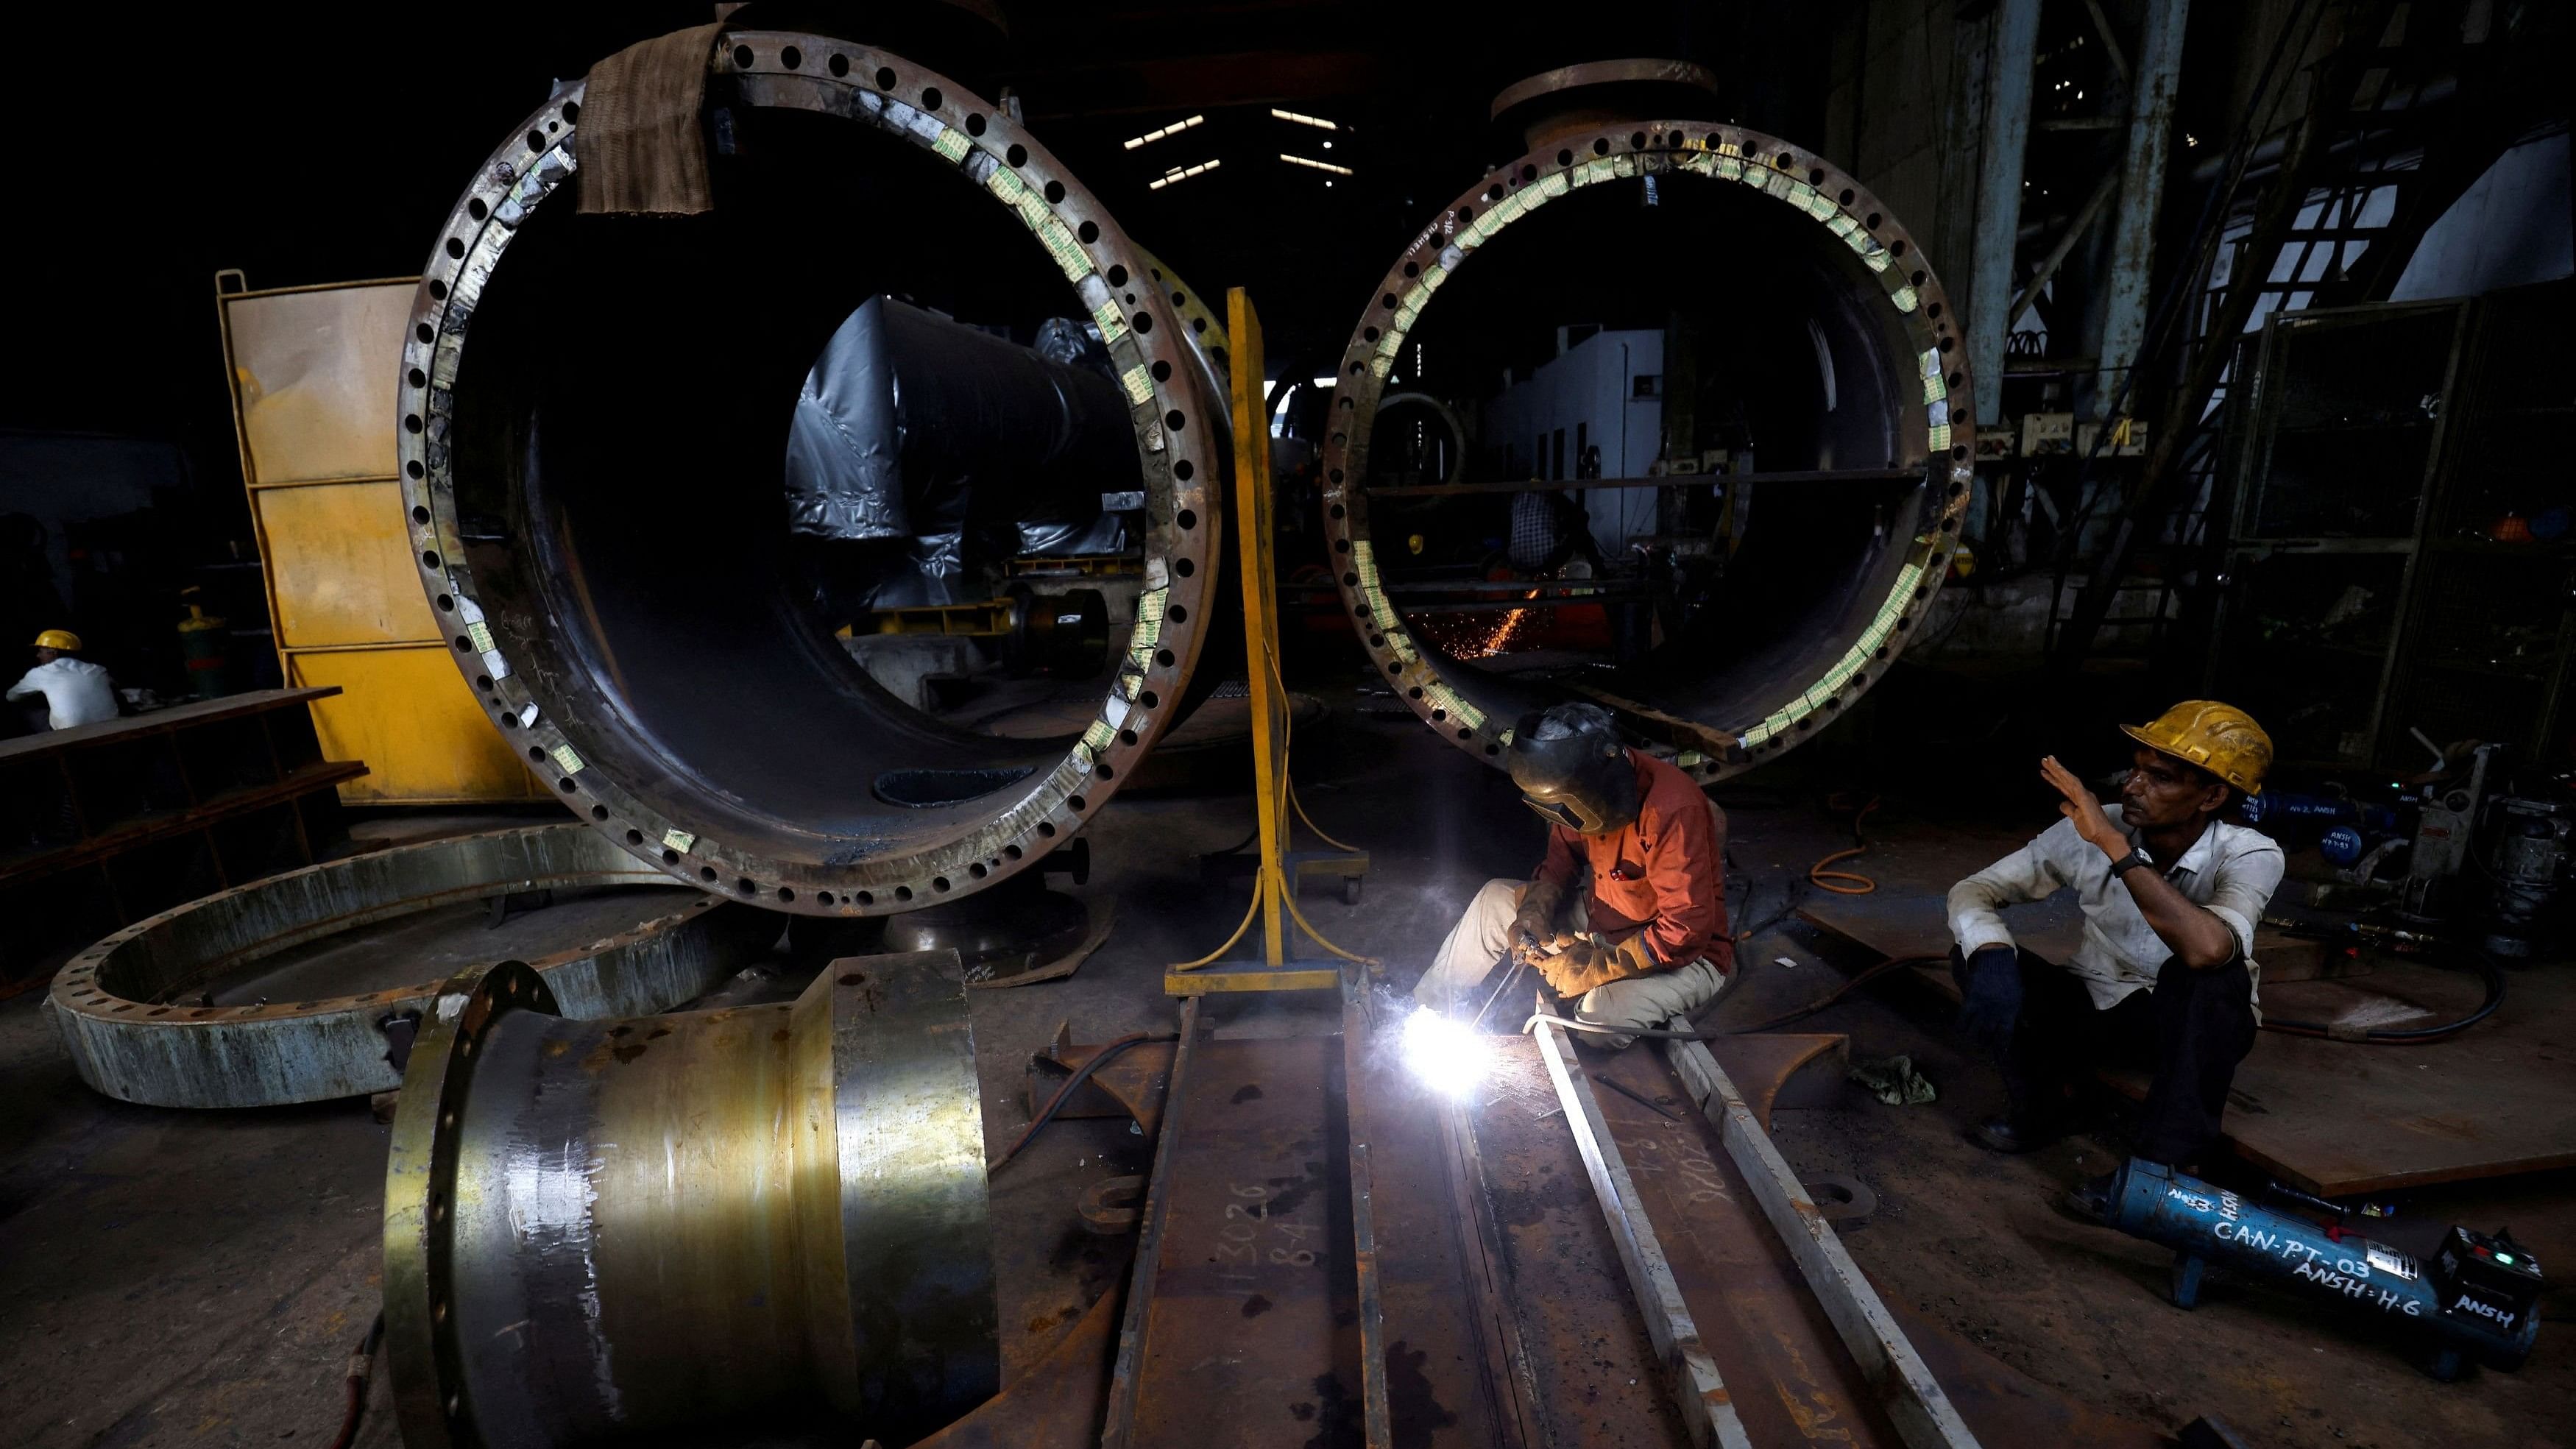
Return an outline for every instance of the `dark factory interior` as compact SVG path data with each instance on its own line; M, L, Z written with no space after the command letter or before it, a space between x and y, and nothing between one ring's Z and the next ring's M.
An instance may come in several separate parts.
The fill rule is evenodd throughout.
M1 447L0 951L0 1443L40 1449L905 1449L1744 1449L1799 1445L2305 1449L2576 1445L2576 573L2576 198L2568 128L2576 11L2539 0L1656 0L1607 12L1339 0L660 0L558 11L177 10L105 38L49 13L1 96L20 184Z

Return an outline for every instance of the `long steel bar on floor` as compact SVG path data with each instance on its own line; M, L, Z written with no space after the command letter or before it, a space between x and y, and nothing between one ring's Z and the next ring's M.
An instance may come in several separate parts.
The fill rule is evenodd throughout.
M1184 1092L1198 1039L1199 999L1192 996L1181 1001L1179 1038L1162 1107L1155 1154L1139 1219L1139 1234L1131 1267L1130 1288L1120 1330L1107 1411L1099 1442L1102 1449L1125 1449L1132 1444L1140 1390L1139 1368L1148 1324L1151 1294L1167 1229L1176 1149L1182 1124Z
M1497 1449L1531 1449L1549 1442L1532 1409L1540 1393L1521 1319L1513 1309L1507 1255L1486 1187L1487 1175L1473 1120L1463 1100L1446 1096L1441 1103L1442 1178L1448 1188L1455 1233L1481 1360L1480 1388L1491 1413Z
M1374 1038L1370 998L1359 971L1345 971L1341 982L1344 1097L1348 1136L1349 1208L1352 1232L1352 1255L1360 1335L1365 1449L1391 1449L1393 1439L1387 1368L1385 1328L1373 1199L1371 1112L1365 1089L1366 1065Z
M1392 1448L1369 1187L1368 1114L1342 1076L1367 1049L1365 1011L1347 1004L1343 1035L1215 1039L1202 1036L1199 997L1182 1004L1182 1039L1171 1071L1100 1443L1107 1449L1194 1443L1212 1422L1232 1425L1239 1442L1302 1442L1320 1428L1330 1435L1356 1422L1369 1449ZM1269 1441L1253 1427L1275 1413ZM1357 1324L1357 1363L1346 1329ZM1362 988L1346 984L1346 1004Z
M1751 1449L1751 1443L1715 1363L1700 1340L1699 1331L1587 1078L1572 1061L1572 1050L1563 1030L1542 1020L1535 1028L1539 1049L1558 1094L1583 1163L1606 1220L1671 1393L1695 1444L1715 1443L1725 1449Z
M1713 1126L1771 1225L1788 1249L1843 1343L1877 1390L1895 1427L1911 1449L1974 1449L1978 1441L1761 1125L1753 1110L1703 1043L1695 1040L1663 1041L1667 1060Z

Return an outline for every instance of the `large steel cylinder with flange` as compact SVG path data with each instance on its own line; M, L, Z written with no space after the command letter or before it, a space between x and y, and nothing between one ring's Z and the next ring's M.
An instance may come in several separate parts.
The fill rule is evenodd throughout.
M981 1113L963 976L954 950L837 960L793 1003L602 1021L567 1021L540 975L513 961L459 974L439 992L405 1079L386 1178L386 1337L404 1440L413 1449L684 1441L720 1421L729 1433L827 1423L850 1441L910 1442L991 1396L999 1372Z
M1215 581L1227 425L1189 330L1114 217L1008 110L899 55L822 35L727 29L708 47L706 116L712 210L689 216L579 215L586 82L565 85L484 163L454 207L425 265L398 379L402 489L422 585L453 638L456 662L492 720L574 809L628 852L677 879L789 912L880 915L967 893L1026 868L1100 809L1183 705ZM839 565L873 540L799 534L782 477L805 381L847 318L895 293L1016 338L1052 321L1083 331L1099 385L1083 384L1079 417L1107 417L1133 456L1097 470L1100 494L1142 518L1135 621L1079 728L1047 739L1010 738L923 713L880 687L837 641L823 550ZM1017 467L1042 453L1054 495L1078 498L1096 449L926 449L908 445L875 460Z
M1342 601L1385 683L1445 739L1497 765L1522 714L1568 698L1603 703L1631 736L1708 782L1741 771L1812 734L1878 680L1913 638L1950 564L1971 492L1974 446L1960 321L1913 238L1863 185L1810 149L1735 125L1619 110L1618 100L1650 82L1660 102L1695 68L1619 61L1549 73L1502 93L1497 120L1526 120L1525 153L1494 169L1431 219L1375 286L1339 360L1322 431L1323 527ZM1397 395L1432 396L1483 420L1463 478L1435 477L1445 434L1379 426ZM1577 548L1582 568L1501 567L1493 550L1507 536L1517 565ZM1547 639L1548 622L1583 610L1609 626Z

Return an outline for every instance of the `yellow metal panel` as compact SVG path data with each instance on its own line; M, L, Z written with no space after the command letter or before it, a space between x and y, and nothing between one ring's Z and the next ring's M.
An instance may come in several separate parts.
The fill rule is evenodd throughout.
M438 642L442 638L413 563L398 484L391 480L255 490L252 497L265 543L279 644L289 650L316 646L403 641Z
M397 481L397 374L416 278L243 293L237 273L218 277L218 294L243 467L266 572L272 624L289 684L338 684L345 692L312 707L325 758L367 761L371 773L340 788L348 802L439 804L553 798L549 783L534 778L494 728L447 656L446 636L420 587Z
M295 685L339 685L344 693L311 705L323 754L330 760L367 760L372 772L340 786L343 802L423 804L547 798L553 793L533 779L518 756L484 714L441 644L414 648L381 648L289 654L288 681Z
M409 281L224 297L231 364L245 451L254 486L332 478L391 477L397 472L395 433L398 368L414 287Z

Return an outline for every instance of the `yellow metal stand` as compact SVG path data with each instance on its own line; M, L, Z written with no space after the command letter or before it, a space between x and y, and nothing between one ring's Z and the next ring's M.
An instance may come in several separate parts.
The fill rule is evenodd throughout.
M1289 851L1290 818L1306 819L1293 793L1288 771L1289 719L1286 691L1279 671L1272 500L1260 323L1245 290L1236 287L1228 293L1229 376L1234 424L1235 526L1248 648L1259 863L1248 913L1227 940L1207 956L1167 968L1166 993L1187 996L1229 991L1337 989L1343 969L1335 964L1288 959L1286 923L1291 922L1333 957L1370 966L1375 962L1330 943L1301 915L1296 900L1297 878L1309 871L1347 877L1366 874L1368 855L1327 837L1307 819L1308 829L1340 853ZM1222 959L1247 937L1257 919L1261 925L1262 956L1258 961Z

